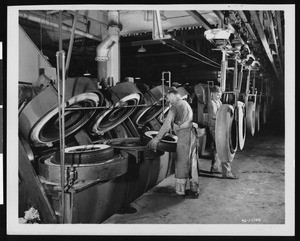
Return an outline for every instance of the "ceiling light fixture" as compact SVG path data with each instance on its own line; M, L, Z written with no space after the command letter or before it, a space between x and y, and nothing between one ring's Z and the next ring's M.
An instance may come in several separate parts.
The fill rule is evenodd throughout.
M85 74L84 72L84 76L91 76L91 75L88 71L88 69Z
M143 53L147 51L143 46L142 44L141 46L138 50L139 53Z

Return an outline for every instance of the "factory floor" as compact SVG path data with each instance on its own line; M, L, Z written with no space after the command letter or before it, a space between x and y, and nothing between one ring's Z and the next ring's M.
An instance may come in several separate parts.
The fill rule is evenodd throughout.
M241 151L237 151L234 159L232 163L232 170L240 178L236 180L227 180L221 179L220 175L213 175L204 172L210 170L211 161L207 159L201 159L201 164L200 169L204 171L200 173L199 181L200 185L200 195L198 199L178 198L173 197L175 179L173 174L136 200L129 204L132 210L137 212L129 213L115 214L105 221L106 224L241 224L245 223L258 224L284 224L285 220L285 174L284 123L283 118L278 118L277 114L273 113L266 125L262 126L260 131L253 136L247 135L244 149Z

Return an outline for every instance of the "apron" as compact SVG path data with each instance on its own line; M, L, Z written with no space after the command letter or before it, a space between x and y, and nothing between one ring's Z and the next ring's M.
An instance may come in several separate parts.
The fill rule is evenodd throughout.
M176 130L175 132L178 137L176 154L177 152L177 159L175 163L175 174L176 182L175 189L177 194L184 195L186 191L184 190L189 189L195 192L199 191L198 174L198 165L197 167L198 159L198 148L196 131L195 127L191 123L189 127Z

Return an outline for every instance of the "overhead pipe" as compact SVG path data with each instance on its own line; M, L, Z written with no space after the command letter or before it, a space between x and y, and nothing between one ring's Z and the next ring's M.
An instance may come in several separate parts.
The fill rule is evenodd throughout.
M59 28L59 24L46 20L36 16L30 14L24 13L19 12L19 17L21 17L29 20L35 22L42 24L43 24L57 28ZM91 39L93 39L99 41L99 42L103 40L100 37L87 33L84 32L79 30L75 30L75 34ZM68 27L64 25L62 25L62 29L66 31L72 32L72 28Z
M107 68L108 54L112 46L119 41L119 35L120 29L119 25L115 24L113 24L109 26L108 32L108 36L97 46L96 51L96 57L95 59L98 63L98 81L101 82L103 78L106 78Z

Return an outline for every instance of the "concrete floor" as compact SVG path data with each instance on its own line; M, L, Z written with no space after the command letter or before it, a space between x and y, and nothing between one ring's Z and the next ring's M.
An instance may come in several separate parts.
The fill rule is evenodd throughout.
M224 180L217 176L213 176L204 172L201 173L199 178L200 184L200 196L198 199L176 198L172 197L175 182L174 175L170 176L135 201L131 203L131 207L135 208L137 212L130 214L115 214L103 223L110 224L241 224L245 223L250 224L284 224L285 220L285 167L284 144L284 126L283 121L277 118L276 120L261 127L261 130L253 137L248 134L244 149L237 152L233 161L232 166L233 171L240 178L236 180ZM201 170L209 171L210 167L210 160L201 159Z

